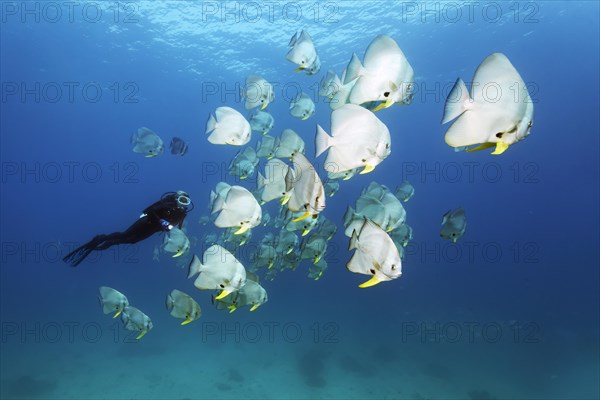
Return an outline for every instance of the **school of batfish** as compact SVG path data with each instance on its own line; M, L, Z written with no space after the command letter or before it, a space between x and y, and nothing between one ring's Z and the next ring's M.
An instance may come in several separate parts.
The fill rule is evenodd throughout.
M155 248L154 259L159 260L161 250L177 258L179 265L187 267L197 289L218 291L211 298L216 307L231 312L246 305L252 312L268 300L267 292L261 285L257 272L262 269L265 280L273 280L278 273L287 269L295 270L300 261L309 261L308 277L318 281L328 267L324 255L339 225L322 215L326 207L326 199L333 197L340 188L340 183L358 174L369 174L391 155L393 134L375 113L392 106L411 104L414 92L414 72L405 55L393 38L382 34L374 38L365 50L363 60L354 52L340 77L332 70L327 71L319 84L319 93L331 107L330 128L315 125L315 159L326 153L323 164L328 177L323 181L305 151L305 142L294 130L287 128L278 136L270 135L276 120L268 111L268 106L275 101L273 85L265 78L255 74L247 76L242 94L245 109L251 112L247 120L240 111L222 105L210 113L206 126L207 141L213 144L244 146L249 144L253 131L262 135L255 147L246 146L237 153L229 165L229 174L242 180L256 175L257 186L251 189L221 181L210 193L209 214L200 216L200 225L212 224L225 230L222 235L207 232L200 241L209 246L201 257L188 252L200 239L187 237L183 229L174 228L166 234L161 248ZM457 79L445 102L441 124L453 121L445 133L445 142L457 151L471 152L491 148L496 156L529 135L533 121L533 105L524 81L504 53L492 53L476 68L469 91L463 79ZM363 189L354 206L348 205L343 220L344 233L349 239L349 248L353 253L346 266L349 271L369 277L358 287L366 288L401 277L405 246L412 240L413 231L406 221L406 211L403 205L413 197L416 189L407 181L403 181L394 192L384 185L373 182ZM129 304L126 296L112 288L100 287L100 299L104 312L121 316L126 329L139 332L139 339L153 327L150 318ZM314 75L320 72L321 62L311 36L304 30L291 38L286 59L298 66L294 71ZM201 314L200 306L187 294L175 289L167 297L166 306L173 317L183 319L182 325L198 319ZM149 128L141 128L132 137L133 151L152 158L163 153L163 140ZM455 243L466 231L466 218L463 208L455 208L443 214L440 236ZM246 267L234 256L235 251L249 241L253 228L258 226L276 228L259 240ZM301 92L289 105L289 114L303 122L315 114L315 104L309 95ZM189 147L182 139L173 138L170 147L173 155L185 155ZM273 216L264 210L265 204L278 200L279 215ZM484 91L491 85L505 95L489 100ZM263 170L259 170L260 159L265 159Z

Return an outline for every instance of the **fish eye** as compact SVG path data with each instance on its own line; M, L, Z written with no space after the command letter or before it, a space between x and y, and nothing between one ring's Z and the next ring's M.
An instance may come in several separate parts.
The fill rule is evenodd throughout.
M386 149L389 149L390 146L389 143L386 143Z
M223 284L219 284L219 287L223 289L225 286Z
M383 96L387 98L389 96L390 92L384 92Z
M396 268L395 264L392 264L391 267L392 270L395 270Z
M453 238L455 235L456 237L456 233L452 233Z
M306 62L303 60L300 62L303 64Z
M375 274L375 270L374 269L370 269L370 272L374 275Z

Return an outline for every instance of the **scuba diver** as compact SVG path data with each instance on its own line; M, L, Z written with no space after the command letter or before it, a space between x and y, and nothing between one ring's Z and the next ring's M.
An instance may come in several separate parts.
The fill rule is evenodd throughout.
M145 209L137 221L132 224L125 232L115 232L107 235L103 234L97 235L91 240L66 255L62 260L74 266L78 266L93 250L105 250L115 245L122 244L133 244L146 239L154 234L158 232L167 232L177 226L181 229L187 213L194 207L187 192L181 191L176 192L168 192L162 195L161 199Z

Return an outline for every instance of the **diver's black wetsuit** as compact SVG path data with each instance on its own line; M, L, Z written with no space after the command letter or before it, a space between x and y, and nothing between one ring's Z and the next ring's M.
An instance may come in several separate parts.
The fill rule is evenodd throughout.
M123 244L132 244L146 239L157 232L170 230L162 224L169 224L181 228L187 213L186 207L180 205L177 200L178 195L175 193L169 193L164 195L161 199L144 210L142 216L135 222L125 232L115 232L107 235L103 234L98 235L88 242L74 250L62 259L73 266L79 265L93 250L104 250L109 248L114 245Z

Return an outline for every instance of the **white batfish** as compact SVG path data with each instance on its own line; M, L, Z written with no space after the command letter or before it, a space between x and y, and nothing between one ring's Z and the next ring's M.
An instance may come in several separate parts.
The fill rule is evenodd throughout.
M511 145L523 139L529 135L533 122L533 102L524 81L505 55L501 53L494 53L484 59L477 69L473 78L470 95L464 82L459 77L447 98L442 121L442 125L458 117L448 129L445 135L445 140L448 145L457 149L462 149L469 146L478 145L477 147L465 149L469 152L495 147L493 154L501 154Z
M306 71L307 75L313 75L319 72L321 64L319 57L311 37L306 31L302 30L300 34L296 32L290 40L289 45L291 48L286 55L286 59L297 65L299 67L293 72Z
M178 257L185 253L189 250L190 246L190 241L186 235L184 231L176 227L175 227L166 233L163 244L163 250L170 253L173 253L172 257Z
M290 104L289 111L292 116L300 119L305 120L311 117L315 112L315 105L311 98L306 93L300 93Z
M246 79L246 84L244 88L243 96L245 99L245 108L248 110L258 107L263 111L268 105L268 104L274 101L274 90L272 85L264 78L258 75L249 75Z
M309 267L308 277L315 280L319 280L328 266L326 260L322 257L318 262L314 264Z
M299 153L304 153L305 144L301 137L297 133L291 129L285 129L282 133L279 141L279 145L275 152L275 157L280 158L291 158L294 154Z
M125 328L130 331L139 332L139 335L135 338L138 340L140 339L148 332L153 328L153 324L150 318L144 313L138 309L131 306L126 306L121 315L121 319L123 323Z
M390 233L390 237L398 244L402 247L406 247L409 241L413 239L413 232L412 227L405 223Z
M445 239L451 240L456 244L457 239L463 236L467 225L465 213L463 208L456 208L458 209L450 210L445 213L442 219L442 227L440 232L440 236Z
M184 320L180 325L185 325L198 319L201 315L201 309L199 305L192 297L185 293L174 288L167 296L166 301L166 306L171 316Z
M316 155L317 157L329 148L329 150L325 163L325 170L337 173L363 167L361 174L369 173L386 158L391 154L391 138L387 126L382 122L370 111L362 107L352 104L347 104L332 112L331 119L332 136L329 136L318 124L315 140Z
M407 181L403 181L397 188L395 194L395 196L399 199L404 202L407 202L414 195L415 191L414 187Z
M215 111L214 115L210 113L206 126L206 133L208 135L208 141L213 144L224 144L240 146L248 143L251 138L251 126L241 113L229 107L218 107Z
M236 176L243 180L254 175L255 169L259 162L258 156L256 152L253 147L248 146L241 150L236 154L234 158L231 162L229 166L229 175Z
M278 159L270 159L265 166L265 175L259 174L257 183L262 202L267 202L279 198L285 198L281 201L284 205L287 200L286 196L289 194L286 189L285 176L287 175L289 167L286 163Z
M265 158L268 160L272 159L275 155L275 151L279 145L278 139L267 134L263 136L261 141L259 141L256 147L256 156Z
M300 247L301 253L301 259L307 259L313 261L313 265L314 264L318 263L325 253L327 249L327 243L326 239L317 234L313 234L302 242Z
M110 287L103 286L99 288L100 295L99 300L100 304L102 307L104 314L115 312L113 319L123 312L124 308L130 305L126 296L120 292Z
M243 265L228 250L221 246L215 244L208 248L204 253L202 263L195 254L189 266L188 278L191 278L199 274L194 283L194 286L202 290L214 289L223 291L216 297L217 300L226 296L230 293L237 291L246 283L246 271Z
M145 127L142 127L132 134L131 139L131 143L133 146L133 151L136 153L143 154L147 157L153 157L162 154L164 150L164 145L163 141L156 133Z
M234 234L241 234L254 227L260 224L262 217L262 209L253 194L245 188L236 185L232 186L224 182L220 182L217 186L216 191L211 193L212 207L212 214L219 213L214 222L215 226L223 228L230 228L237 227L238 229Z
M393 103L408 104L412 101L414 82L414 72L402 50L391 37L384 35L378 35L369 45L365 53L363 64L356 58L355 62L351 61L347 71L346 79L357 79L349 95L348 102L354 104L362 104L372 102L382 102L372 111L377 111L382 108L389 108Z
M326 197L323 184L314 167L306 157L301 153L296 153L292 158L293 168L288 169L285 180L286 184L286 190L290 193L287 205L289 210L295 212L303 212L302 216L292 220L292 222L297 222L309 216L316 218L325 208L326 203L325 199Z
M283 230L281 230L278 237L276 241L276 254L279 256L292 253L299 245L299 240L297 236L294 232Z
M274 125L274 117L269 113L265 111L257 110L250 116L249 122L253 131L257 131L264 135L268 133L272 129Z
M375 224L366 218L363 224L359 231L354 231L350 240L349 250L356 250L346 266L351 272L373 276L358 287L362 288L370 287L382 282L398 278L401 274L401 259L398 251L393 241L388 234Z

